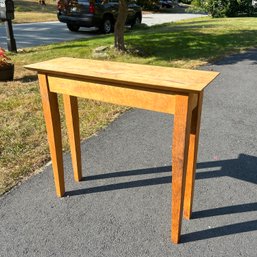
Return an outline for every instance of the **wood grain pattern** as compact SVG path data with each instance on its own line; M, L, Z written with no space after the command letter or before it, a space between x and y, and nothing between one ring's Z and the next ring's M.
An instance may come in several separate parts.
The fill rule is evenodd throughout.
M61 93L101 101L116 104L139 108L167 113L174 113L175 107L175 96L171 93L163 91L149 90L142 89L128 88L122 86L110 85L106 85L83 81L84 80L65 79L49 76L48 78L51 92Z
M188 151L189 141L190 127L192 111L192 104L193 100L192 95L176 95L176 103L174 121L173 139L172 150L172 210L171 233L171 239L173 243L179 243L181 231L182 218L183 208L183 203L185 184L185 178L186 172Z
M49 146L52 161L52 165L57 196L59 197L63 196L65 191L64 180L63 158L62 153L62 140L60 118L58 103L57 94L49 91L47 78L46 75L40 74L38 76L39 80L40 90L42 101L43 109L45 120L47 131Z
M77 97L82 97L122 105L140 108L172 114L175 114L172 151L172 205L171 240L175 243L179 243L181 231L182 217L184 206L184 216L189 219L191 215L192 208L196 161L199 136L202 102L204 89L218 74L217 72L201 71L123 63L70 58L65 57L26 66L26 68L38 71L44 113L47 129L49 145L51 154L57 196L62 196L64 192L64 177L62 151L60 116L58 106L57 93L64 94L64 105L72 158L75 180L79 181L82 177L78 112Z
M94 82L113 83L120 83L125 86L130 86L152 88L163 90L171 90L187 92L198 92L203 90L219 73L215 72L203 71L196 70L180 69L165 67L146 65L132 64L116 62L94 60L73 58L64 57L43 62L25 66L28 69L34 70L51 75L58 75L64 78L68 76L78 79L82 78L85 80L93 80Z
M64 94L63 96L66 121L68 135L71 153L74 176L75 181L78 182L82 179L82 170L81 159L80 138L79 122L78 105L77 98L73 96L67 95Z
M201 116L203 97L203 92L199 93L199 94L197 107L193 110L192 115L191 126L190 135L189 146L188 159L186 177L185 195L184 198L184 217L187 219L191 219L194 190L195 174L198 149L198 145L200 129Z

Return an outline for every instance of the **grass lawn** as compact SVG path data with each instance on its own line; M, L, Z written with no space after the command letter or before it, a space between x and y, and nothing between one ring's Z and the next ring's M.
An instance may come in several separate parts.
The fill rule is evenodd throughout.
M57 13L56 4L56 0L46 0L46 6L39 5L38 0L14 0L15 10L15 18L12 23L21 23L34 22L53 21L57 21L57 20L56 11Z
M67 56L85 58L92 58L93 49L100 46L113 44L113 34L90 39L70 42L29 49L22 53L10 55L15 63L16 70L14 82L0 83L0 122L1 126L0 135L0 193L5 192L23 178L34 172L50 159L49 154L38 86L36 74L23 68L23 65L62 56ZM108 55L105 59L118 61L188 68L193 68L231 53L239 52L257 45L257 18L238 18L222 19L200 18L185 21L130 31L126 35L126 45L132 50L126 54L118 54L109 49ZM81 123L81 138L85 139L98 131L120 114L125 108L97 102L79 99L79 104ZM68 150L66 134L64 132L64 150ZM62 125L65 131L64 121Z

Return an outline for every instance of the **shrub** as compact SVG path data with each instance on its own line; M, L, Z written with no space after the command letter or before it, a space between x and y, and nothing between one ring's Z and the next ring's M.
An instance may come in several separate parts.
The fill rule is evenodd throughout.
M240 14L244 14L251 15L254 11L253 7L252 6L252 0L193 0L192 4L197 7L201 7L213 17L217 18L218 17L234 17L239 15Z
M208 0L206 4L206 11L212 15L212 17L218 18L217 17L233 16L237 13L236 12L235 4L230 2L236 2L236 0Z
M248 15L249 16L253 14L254 12L254 7L252 5L252 0L238 0L239 8L240 13L243 13Z

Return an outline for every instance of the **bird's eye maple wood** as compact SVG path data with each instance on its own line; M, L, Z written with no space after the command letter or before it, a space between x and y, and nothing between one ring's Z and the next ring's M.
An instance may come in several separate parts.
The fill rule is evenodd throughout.
M199 134L203 95L204 88L219 74L216 72L202 71L123 63L72 58L58 58L52 60L25 66L28 69L37 71L47 131L57 197L62 197L65 192L60 117L57 98L57 94L63 95L66 120L71 152L75 181L81 181L82 175L78 108L77 97L80 97L155 111L174 114L174 123L172 153L172 206L171 241L178 244L180 239L183 210L185 218L190 219L192 211L192 205Z

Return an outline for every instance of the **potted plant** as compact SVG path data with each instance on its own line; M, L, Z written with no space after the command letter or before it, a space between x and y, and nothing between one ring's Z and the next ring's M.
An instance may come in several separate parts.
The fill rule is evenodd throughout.
M4 49L0 48L0 81L9 81L13 80L14 74L14 64L10 62L10 58L6 56L5 51Z

